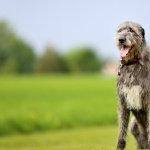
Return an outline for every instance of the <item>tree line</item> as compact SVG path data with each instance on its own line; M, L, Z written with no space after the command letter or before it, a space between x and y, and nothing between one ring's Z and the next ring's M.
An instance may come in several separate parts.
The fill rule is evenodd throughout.
M32 73L63 73L87 73L98 72L101 70L103 63L102 59L96 53L93 48L89 47L81 47L75 48L64 54L59 54L57 50L51 47L46 47L43 54L39 56L37 56L34 49L26 40L19 36L17 34L12 28L8 22L4 21L0 21L0 73L9 73L7 74L15 73L21 74Z

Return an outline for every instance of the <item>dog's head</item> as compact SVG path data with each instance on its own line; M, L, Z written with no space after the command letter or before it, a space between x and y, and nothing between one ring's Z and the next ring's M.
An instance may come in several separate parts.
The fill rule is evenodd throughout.
M115 40L116 44L120 51L120 55L122 59L126 60L124 61L129 61L135 58L139 58L144 46L145 46L145 32L141 25L138 24L133 22L125 22L118 26L118 27L116 31L116 35Z

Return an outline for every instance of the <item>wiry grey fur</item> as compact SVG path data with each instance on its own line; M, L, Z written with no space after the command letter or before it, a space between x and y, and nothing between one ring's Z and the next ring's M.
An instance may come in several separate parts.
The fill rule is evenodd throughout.
M119 49L123 45L125 45L131 47L131 49L126 57L122 58L128 61L136 57L140 58L140 60L136 63L129 65L122 65L119 67L120 73L120 75L118 75L117 82L118 107L119 123L119 132L118 139L117 150L124 150L124 149L126 145L126 137L129 120L130 111L131 112L132 112L134 116L129 126L132 134L136 140L138 149L150 149L150 55L146 48L145 35L144 29L139 24L131 22L125 22L118 27L116 33L116 44ZM121 37L125 38L124 44L119 42L119 38L123 38Z

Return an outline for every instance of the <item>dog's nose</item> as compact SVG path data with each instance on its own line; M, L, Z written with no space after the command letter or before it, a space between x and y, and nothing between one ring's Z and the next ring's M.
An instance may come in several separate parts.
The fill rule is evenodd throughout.
M120 43L124 43L126 39L123 37L121 37L118 39Z

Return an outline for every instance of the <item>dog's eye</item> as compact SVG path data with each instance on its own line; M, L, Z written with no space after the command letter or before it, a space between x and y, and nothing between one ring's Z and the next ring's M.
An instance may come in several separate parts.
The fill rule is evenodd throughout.
M118 33L122 31L121 29L117 31L119 32Z

